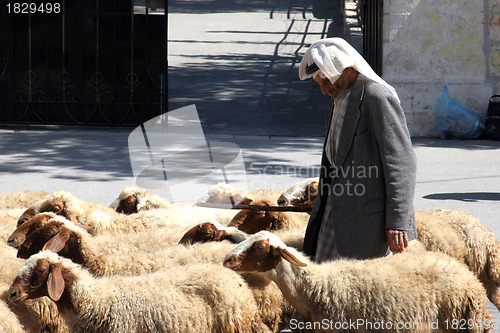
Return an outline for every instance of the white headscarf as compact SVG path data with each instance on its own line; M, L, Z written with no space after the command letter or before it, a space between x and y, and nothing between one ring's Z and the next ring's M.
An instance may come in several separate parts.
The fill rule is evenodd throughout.
M306 67L315 63L323 74L329 79L332 84L339 78L345 68L352 67L362 74L370 80L377 82L385 86L392 92L395 97L399 100L398 96L394 88L377 75L365 60L348 42L341 38L336 37L334 38L328 38L319 40L312 44L303 56L299 69L299 77L302 81L313 76L306 73Z

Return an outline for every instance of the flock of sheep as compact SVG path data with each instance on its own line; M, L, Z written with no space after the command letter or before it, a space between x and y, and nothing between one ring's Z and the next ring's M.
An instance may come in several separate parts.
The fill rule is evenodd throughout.
M126 187L110 206L83 200L64 190L50 193L26 191L0 195L0 332L280 332L300 316L305 331L366 332L493 332L493 317L487 309L487 298L500 310L500 244L492 232L474 215L454 210L416 211L418 237L404 253L372 260L338 260L316 265L300 252L308 219L308 213L265 210L241 210L202 208L192 204L173 204L141 188ZM284 192L268 189L243 192L222 184L215 186L200 200L207 203L237 202L261 206L310 206L314 204L318 184L315 178L298 183Z

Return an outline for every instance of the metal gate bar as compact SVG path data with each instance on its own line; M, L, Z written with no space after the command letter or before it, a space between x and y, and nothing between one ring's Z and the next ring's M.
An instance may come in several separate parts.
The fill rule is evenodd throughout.
M166 90L166 56L167 28L166 11L161 15L134 14L134 2L121 0L98 0L90 1L60 0L62 11L60 15L42 17L40 13L28 14L9 14L3 6L0 21L0 123L59 124L125 126L135 126L165 112Z
M382 40L383 0L358 0L358 5L360 9L362 19L363 39L363 56L377 74L382 75Z

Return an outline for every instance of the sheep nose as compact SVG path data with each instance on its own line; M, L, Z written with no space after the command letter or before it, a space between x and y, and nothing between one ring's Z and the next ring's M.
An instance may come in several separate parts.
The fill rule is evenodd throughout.
M18 249L17 256L17 258L26 259L30 258L29 257L27 248L25 246L21 245Z
M8 301L14 303L15 303L19 300L21 295L20 291L16 287L12 286L9 290L8 297Z
M279 198L277 203L278 203L279 206L283 206L288 202L283 198Z
M13 245L11 244L15 241L14 240L13 238L9 238L7 241L8 245Z

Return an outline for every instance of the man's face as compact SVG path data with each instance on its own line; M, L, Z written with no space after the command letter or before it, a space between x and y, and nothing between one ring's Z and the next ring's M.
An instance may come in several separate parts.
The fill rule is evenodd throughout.
M346 75L343 74L332 84L329 79L320 74L316 74L318 75L313 76L314 81L316 81L319 85L323 94L327 96L327 94L333 98L337 98L338 96L342 95L349 86L349 81Z

